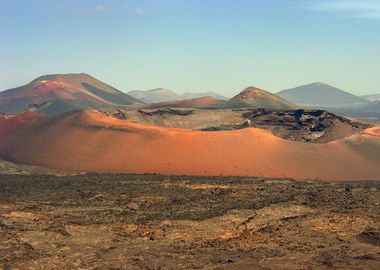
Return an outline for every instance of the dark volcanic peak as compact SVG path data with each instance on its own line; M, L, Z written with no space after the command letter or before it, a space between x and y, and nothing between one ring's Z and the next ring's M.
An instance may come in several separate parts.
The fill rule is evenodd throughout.
M298 107L294 104L265 90L253 86L249 86L232 98L222 105L221 104L221 108L257 108L280 109L294 109Z
M61 78L64 78L68 80L96 80L94 77L86 73L68 73L66 74L49 74L40 76L33 80L32 82L34 82L46 80L53 81L57 80Z
M113 87L98 80L90 75L83 73L78 74L53 74L41 76L26 85L16 88L0 92L0 110L9 113L18 113L29 110L39 111L53 114L91 107L97 108L129 105L142 102Z
M337 88L321 82L318 82L309 84L290 89L284 90L276 94L292 102L296 103L300 105L311 106L349 106L366 103L366 101L362 98L356 96Z
M256 96L261 95L263 96L266 95L268 96L273 95L267 91L264 90L253 86L249 86L243 90L238 94L231 99L244 99L253 98Z

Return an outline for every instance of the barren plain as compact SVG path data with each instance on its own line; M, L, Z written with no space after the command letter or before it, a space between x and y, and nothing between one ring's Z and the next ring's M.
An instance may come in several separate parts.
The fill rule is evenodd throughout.
M69 176L38 175L34 169L30 175L0 175L0 269L235 269L380 269L380 182L361 181L355 182L295 181L287 179L268 179L258 178L169 176L153 174L88 174Z

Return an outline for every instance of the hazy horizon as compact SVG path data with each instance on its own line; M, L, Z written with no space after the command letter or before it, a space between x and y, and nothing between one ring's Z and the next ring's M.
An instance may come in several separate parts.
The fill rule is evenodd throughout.
M167 88L179 93L213 91L228 97L248 86L252 85L274 92L314 82L322 82L357 95L380 93L380 78L378 74L380 67L380 0L284 1L212 0L206 1L196 0L192 1L148 0L77 1L3 0L0 4L0 33L2 40L0 47L0 91L23 85L44 74L85 72L125 92L132 90L146 90L160 87Z

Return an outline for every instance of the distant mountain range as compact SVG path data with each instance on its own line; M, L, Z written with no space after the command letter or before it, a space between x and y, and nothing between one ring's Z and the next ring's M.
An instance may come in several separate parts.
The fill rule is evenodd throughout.
M142 107L147 109L166 108L164 107L169 108L167 107L174 108L191 108L202 109L202 108L206 109L218 108L218 106L223 105L224 101L216 99L210 96L204 96L206 97L201 97L190 99L176 100L160 102L147 104Z
M0 92L0 116L5 118L4 114L16 114L26 111L36 111L49 114L57 114L75 110L81 110L87 108L117 108L129 106L135 108L187 107L192 108L224 109L249 108L294 109L300 107L307 107L322 108L345 115L366 119L380 119L380 94L376 94L359 97L337 88L323 83L313 83L281 91L275 94L252 86L248 87L232 98L228 99L214 92L178 94L168 89L159 88L146 91L136 90L125 93L84 73L79 74L56 74L42 76L23 86Z
M0 111L4 113L13 114L22 112L28 110L49 113L61 113L73 110L77 110L92 107L108 107L121 106L136 104L140 104L140 101L121 91L102 82L87 74L84 73L80 74L55 74L42 76L23 86L16 88L0 92Z
M220 109L252 108L284 109L293 109L298 108L296 105L290 102L267 91L251 86L244 89L238 94L232 98L228 100L223 100L217 99L211 96L201 97L190 99L184 99L153 103L148 104L143 106L143 108L161 108L165 107L182 108L197 108Z
M341 115L348 116L370 121L380 122L380 94L367 95L359 97L337 88L323 83L313 83L281 91L276 94L301 106L326 109L330 111Z
M159 102L177 100L182 99L180 95L176 93L169 89L163 88L157 88L155 89L149 90L143 91L145 90L134 90L127 92L129 95L145 103Z
M334 106L340 107L341 106L349 106L361 104L366 103L364 99L324 83L312 83L310 84L304 85L289 89L278 92L277 95L297 104L303 106L321 106L325 107Z
M227 98L212 91L208 92L200 93L185 93L181 95L176 93L170 89L162 88L158 88L150 90L143 91L145 90L133 90L128 92L128 94L137 99L146 103L151 103L171 101L178 100L184 100L204 97L208 96L220 100L226 100Z
M181 98L184 99L191 99L203 97L211 97L218 100L227 100L228 98L217 93L212 91L208 91L210 92L192 93L185 93L181 95Z
M351 94L342 90L326 84L322 83L312 83L309 84L290 89L284 90L275 94L297 104L303 106L311 106L316 107L320 106L325 107L337 107L358 105L368 103L365 99Z
M380 101L380 92L379 94L365 95L360 97L363 98L369 101Z

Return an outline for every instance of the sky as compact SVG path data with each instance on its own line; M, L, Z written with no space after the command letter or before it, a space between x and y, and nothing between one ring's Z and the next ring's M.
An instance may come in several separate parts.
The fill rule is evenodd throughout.
M313 82L324 82L358 95L380 92L380 0L182 0L0 0L0 90L16 87L27 83L43 74L85 72L123 91L152 89L162 87L171 89L179 93L215 91L226 96L232 96L247 86L252 85L274 92Z

